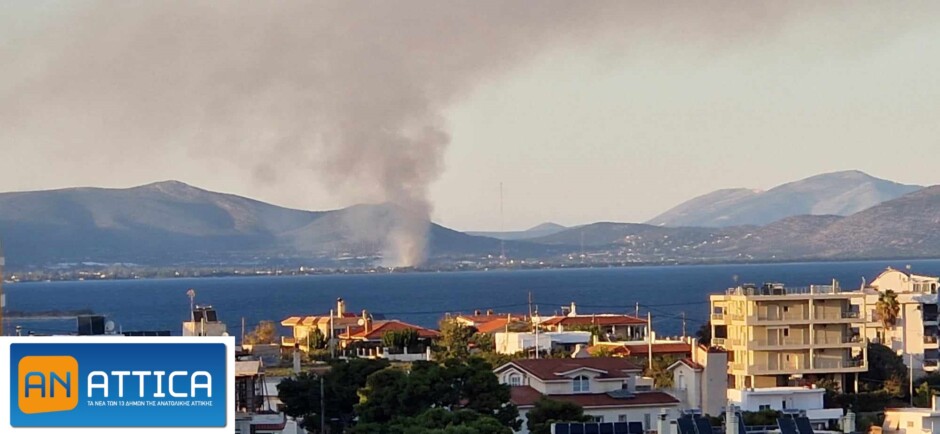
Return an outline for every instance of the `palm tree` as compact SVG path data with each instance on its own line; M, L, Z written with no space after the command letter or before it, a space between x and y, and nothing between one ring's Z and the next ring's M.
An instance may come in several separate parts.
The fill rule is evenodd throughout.
M875 307L876 313L880 319L884 330L886 331L896 325L900 312L900 306L898 302L896 293L892 290L889 289L878 295L880 296Z

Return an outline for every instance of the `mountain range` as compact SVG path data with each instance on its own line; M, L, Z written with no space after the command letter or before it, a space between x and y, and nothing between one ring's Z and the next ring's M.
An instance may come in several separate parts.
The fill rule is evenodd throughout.
M921 189L921 186L907 185L873 177L860 171L844 171L818 175L778 186L766 191L742 188L720 190L694 198L677 206L650 220L648 224L663 226L725 227L743 225L764 225L795 215L833 215L848 216L881 203Z
M837 172L786 184L763 193L727 189L691 200L650 221L654 224L600 222L574 227L546 224L524 231L505 233L480 232L464 233L429 222L428 241L431 263L487 262L505 251L510 258L524 258L553 265L573 262L609 264L914 257L940 257L940 186L921 188L877 179L859 172ZM329 266L376 263L380 258L387 234L398 220L419 218L391 204L359 205L332 211L308 211L285 208L234 195L211 192L173 180L125 189L81 188L0 194L0 236L10 267L44 266L79 262L212 265L243 265L285 263ZM728 220L743 223L731 225L717 224ZM699 226L681 225L692 220Z

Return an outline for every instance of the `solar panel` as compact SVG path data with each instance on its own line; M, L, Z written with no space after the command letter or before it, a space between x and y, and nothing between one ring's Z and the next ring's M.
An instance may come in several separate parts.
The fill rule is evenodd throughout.
M604 423L600 424L600 434L615 434L614 424L612 423Z
M628 430L630 434L643 434L644 430L642 422L629 422L628 425Z
M815 434L809 420L807 417L796 417L795 420L796 426L799 434Z
M703 418L694 418L695 427L697 434L713 434L713 431L711 425L707 419Z
M618 422L613 424L614 430L614 434L630 434L629 430L629 426L627 422Z
M553 433L556 434L568 434L570 433L570 429L569 424L561 423L557 423L553 425Z
M797 428L796 423L793 419L789 418L779 418L777 421L778 426L782 434L797 434Z
M679 430L679 434L696 434L695 426L690 416L682 416L677 419L677 423Z
M745 424L744 423L742 415L739 413L735 413L735 417L737 421L738 427L738 434L747 434L747 428Z
M571 424L570 427L570 434L585 434L585 431L584 424Z
M600 429L598 425L598 423L585 423L584 426L584 433L587 434L598 434L600 433Z

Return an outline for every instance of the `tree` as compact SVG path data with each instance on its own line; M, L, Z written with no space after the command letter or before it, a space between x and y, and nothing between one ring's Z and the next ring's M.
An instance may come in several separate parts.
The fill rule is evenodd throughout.
M574 403L553 400L543 397L536 402L534 406L527 414L527 428L531 434L551 434L551 423L566 422L586 422L590 420L590 417L584 415L582 407Z
M355 434L512 434L512 429L502 425L499 421L492 417L468 410L450 411L440 408L434 408L425 411L414 417L405 417L397 418L388 424L368 423L359 424L351 432Z
M472 338L476 331L474 328L459 323L456 319L450 318L446 318L440 322L440 329L441 337L438 343L439 347L438 352L442 359L449 359L454 358L463 360L469 357L469 346Z
M271 344L276 342L278 335L276 326L273 321L261 321L251 333L245 338L246 344L253 345L260 345Z
M326 347L327 343L327 339L319 328L314 328L312 332L307 335L307 346L312 349L322 349Z
M482 352L495 352L495 340L492 334L485 333L481 333L477 332L472 336L471 340L471 344L478 350Z
M339 360L333 361L328 372L324 374L325 404L327 416L331 419L338 419L341 426L352 420L354 407L359 401L358 390L366 385L366 379L372 374L391 366L387 360L379 359L351 359L347 361ZM304 418L304 426L319 426L320 398L320 379L312 373L302 373L296 377L286 378L278 384L278 396L285 405L285 413L291 416Z
M699 342L707 347L711 345L712 331L712 326L710 320L700 327L696 333L696 336Z
M591 357L614 357L614 350L610 346L602 345L592 347L591 352Z
M516 428L520 425L517 408L511 404L509 386L500 384L490 364L478 358L470 358L465 362L450 358L442 364L427 362L414 362L409 372L393 369L387 369L371 375L360 393L361 401L356 410L362 423L388 424L397 418L416 417L429 408L442 408L454 411L469 410L496 419L502 426Z
M679 359L674 356L653 356L652 363L650 367L648 358L643 358L644 376L651 377L654 381L655 388L669 388L673 386L674 379L672 372L667 369Z
M900 312L900 306L898 302L896 293L892 290L888 289L880 294L875 307L876 312L881 322L885 333L896 325Z
M908 384L908 369L904 363L903 358L886 346L874 343L870 343L867 350L869 371L859 373L858 379L862 390L871 392L883 390L895 396L902 396L907 389L901 386Z
M383 345L389 348L394 352L401 352L407 349L412 349L417 346L419 339L419 335L416 329L406 329L402 330L385 332L382 337Z

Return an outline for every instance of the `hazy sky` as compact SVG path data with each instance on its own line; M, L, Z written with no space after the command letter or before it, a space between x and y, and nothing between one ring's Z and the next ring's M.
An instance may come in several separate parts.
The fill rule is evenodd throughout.
M822 172L856 169L904 183L940 184L940 2L657 2L629 3L523 2L265 3L158 3L8 2L0 4L0 191L86 186L123 187L170 179L298 208L329 209L365 201L431 198L433 220L458 229L499 229L499 182L505 185L505 229L520 229L546 221L575 224L597 221L643 221L682 201L723 187L765 188Z

